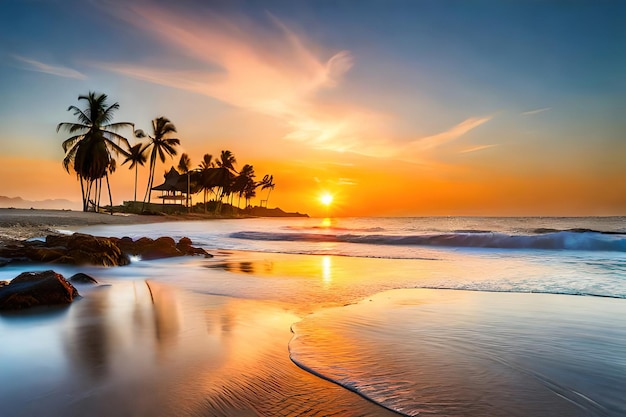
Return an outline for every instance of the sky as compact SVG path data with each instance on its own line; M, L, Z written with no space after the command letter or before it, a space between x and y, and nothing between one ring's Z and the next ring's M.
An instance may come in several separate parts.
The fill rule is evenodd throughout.
M240 167L252 163L259 179L271 173L276 184L268 205L318 216L555 216L626 215L626 3L622 1L478 0L367 0L231 1L1 0L0 11L0 195L36 200L58 197L80 202L80 182L62 168L62 142L70 134L56 131L57 123L75 121L67 108L90 91L105 93L120 106L114 121L134 123L136 128L149 130L152 119L164 115L176 125L181 146L196 167L205 153L216 155L226 148L234 153ZM123 165L110 177L114 204L133 199L134 172ZM145 191L148 168L139 169L139 196ZM175 158L157 166L157 184L161 175L179 160ZM319 198L327 192L335 198L328 207ZM138 141L129 130L123 133L132 144Z

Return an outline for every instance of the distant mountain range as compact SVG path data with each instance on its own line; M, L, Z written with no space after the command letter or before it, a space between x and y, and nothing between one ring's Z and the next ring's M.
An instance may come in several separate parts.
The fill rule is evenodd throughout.
M38 201L25 200L20 197L12 197L0 196L0 207L5 208L17 208L28 209L32 208L37 209L48 209L71 210L80 210L81 207L79 203L64 199L49 199Z

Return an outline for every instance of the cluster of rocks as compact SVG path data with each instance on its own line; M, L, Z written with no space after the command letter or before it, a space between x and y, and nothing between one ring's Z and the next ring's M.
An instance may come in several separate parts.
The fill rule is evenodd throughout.
M109 266L122 266L130 263L130 256L138 256L145 260L193 255L212 257L203 248L192 247L192 241L185 237L176 242L170 237L163 237L152 239L145 237L135 240L128 237L120 238L97 237L85 234L76 233L72 235L48 235L44 241L15 241L0 248L0 266L13 262L42 263ZM75 287L61 275L51 270L40 272L24 272L9 282L0 280L0 310L15 310L44 305L70 304L79 294ZM95 279L83 273L79 273L72 276L69 280L75 283L96 283Z
M135 240L128 237L119 238L94 236L78 233L71 235L48 235L44 241L19 241L8 244L0 248L0 266L13 262L27 262L84 265L113 266L120 266L129 264L131 255L138 256L146 260L191 255L211 256L204 249L193 247L190 239L185 237L177 243L170 237L162 237L155 239L145 237Z
M12 310L28 308L43 305L49 305L70 304L79 294L75 287L61 275L51 270L39 272L23 272L8 283L3 282L0 286L0 310Z

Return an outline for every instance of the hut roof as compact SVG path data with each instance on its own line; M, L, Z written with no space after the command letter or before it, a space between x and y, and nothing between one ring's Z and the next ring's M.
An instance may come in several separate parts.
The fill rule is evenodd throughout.
M186 174L182 175L180 174L172 167L164 176L165 180L164 183L154 187L152 187L152 190L163 191L176 191L181 192L186 194L188 190L188 177ZM195 194L199 191L201 187L193 177L193 174L190 179L190 184L189 190L191 194Z

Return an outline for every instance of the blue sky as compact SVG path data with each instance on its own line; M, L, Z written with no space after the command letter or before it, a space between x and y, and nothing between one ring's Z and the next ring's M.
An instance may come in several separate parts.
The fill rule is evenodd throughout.
M591 214L624 213L625 199L602 194L626 194L623 184L626 122L626 3L617 1L240 1L124 2L118 1L4 0L0 5L0 85L4 99L0 103L0 139L7 168L16 169L18 160L39 159L46 168L63 158L60 143L64 135L55 133L56 123L72 119L66 108L89 90L105 92L121 105L117 118L147 128L152 118L166 114L178 127L184 150L197 162L203 153L228 148L260 170L285 179L277 202L303 201L313 188L329 188L362 206L374 187L367 175L386 176L403 184L398 190L430 192L427 204L414 198L398 199L386 214L561 213L578 204ZM37 184L24 183L19 190L0 185L0 194L37 194ZM128 199L129 172L119 172L119 200ZM67 195L77 194L75 180L60 170ZM525 196L501 201L503 189ZM294 170L301 172L301 182L292 180Z

